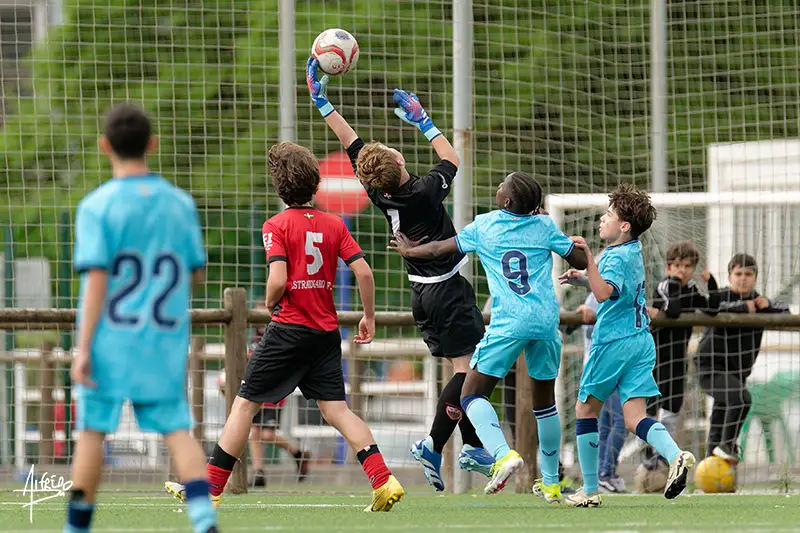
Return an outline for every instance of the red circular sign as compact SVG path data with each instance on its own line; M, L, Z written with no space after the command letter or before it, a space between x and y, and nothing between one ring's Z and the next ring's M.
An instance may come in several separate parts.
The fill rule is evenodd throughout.
M370 201L368 196L362 185L353 172L349 157L345 151L340 151L328 155L320 161L320 167L321 181L318 192L315 196L315 204L323 210L341 216L352 216L361 212L369 205Z

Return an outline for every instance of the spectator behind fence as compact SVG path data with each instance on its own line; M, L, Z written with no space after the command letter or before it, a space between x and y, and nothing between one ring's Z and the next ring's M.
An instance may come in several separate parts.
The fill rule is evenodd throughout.
M669 247L666 253L666 277L657 284L652 307L649 311L652 318L659 316L675 319L681 315L694 313L699 311L716 316L719 306L719 297L717 281L705 268L701 276L708 288L709 296L701 293L693 278L701 258L699 253L690 241L676 243ZM680 327L653 327L652 332L657 350L657 357L654 374L661 396L651 399L648 403L648 415L658 419L672 434L677 430L678 416L683 404L688 344L692 333L692 326ZM645 451L644 466L653 470L657 465L659 457L649 446Z
M760 350L764 327L724 327L714 326L706 329L699 346L696 364L699 383L703 390L714 399L714 405L710 418L710 426L706 453L735 463L739 461L738 448L736 444L740 431L751 405L751 397L745 385ZM788 305L771 301L754 290L758 272L755 258L745 253L736 253L728 264L728 278L730 286L719 291L720 312L735 313L789 313Z

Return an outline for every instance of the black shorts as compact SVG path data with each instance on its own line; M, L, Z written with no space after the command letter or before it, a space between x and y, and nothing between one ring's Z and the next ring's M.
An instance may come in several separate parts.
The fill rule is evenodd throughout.
M342 368L341 336L339 330L325 332L298 325L291 325L271 323L253 353L248 363L238 396L257 403L277 403L299 387L304 396L309 399L332 401L345 401L345 389Z
M485 331L482 313L477 307L473 288L467 280L457 273L454 277L439 283L431 284L411 283L411 304L414 318L423 335L423 339L434 357L444 357L451 358L471 354L483 336Z
M279 417L280 407L271 407L263 406L261 410L256 414L252 420L252 425L259 427L271 429L277 429L279 426Z

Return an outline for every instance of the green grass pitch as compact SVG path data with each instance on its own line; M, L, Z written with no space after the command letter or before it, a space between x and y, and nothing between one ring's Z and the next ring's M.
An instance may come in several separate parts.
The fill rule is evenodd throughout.
M425 492L411 492L391 513L371 514L361 512L369 500L369 494L251 494L243 496L224 496L219 515L220 533L291 532L349 533L360 532L495 532L508 533L540 531L545 532L677 532L694 531L717 532L777 532L800 531L800 496L768 495L684 496L670 502L659 496L609 496L604 498L604 507L597 509L570 509L560 506L549 506L531 495L504 493L496 496L472 495L437 495ZM94 531L127 533L192 532L183 505L167 496L156 493L130 493L108 492L102 494L94 522ZM33 524L29 520L29 509L22 509L24 499L19 493L0 491L0 532L61 532L65 515L64 498L58 498L33 506Z

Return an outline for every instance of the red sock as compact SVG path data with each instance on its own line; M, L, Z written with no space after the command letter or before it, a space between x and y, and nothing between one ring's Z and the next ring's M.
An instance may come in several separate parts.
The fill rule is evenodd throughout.
M207 464L207 477L210 487L210 492L212 496L217 496L221 495L232 472L232 470L226 470L213 464Z
M391 474L385 463L381 453L377 452L370 455L363 460L362 467L371 482L373 489L376 489L385 484Z

